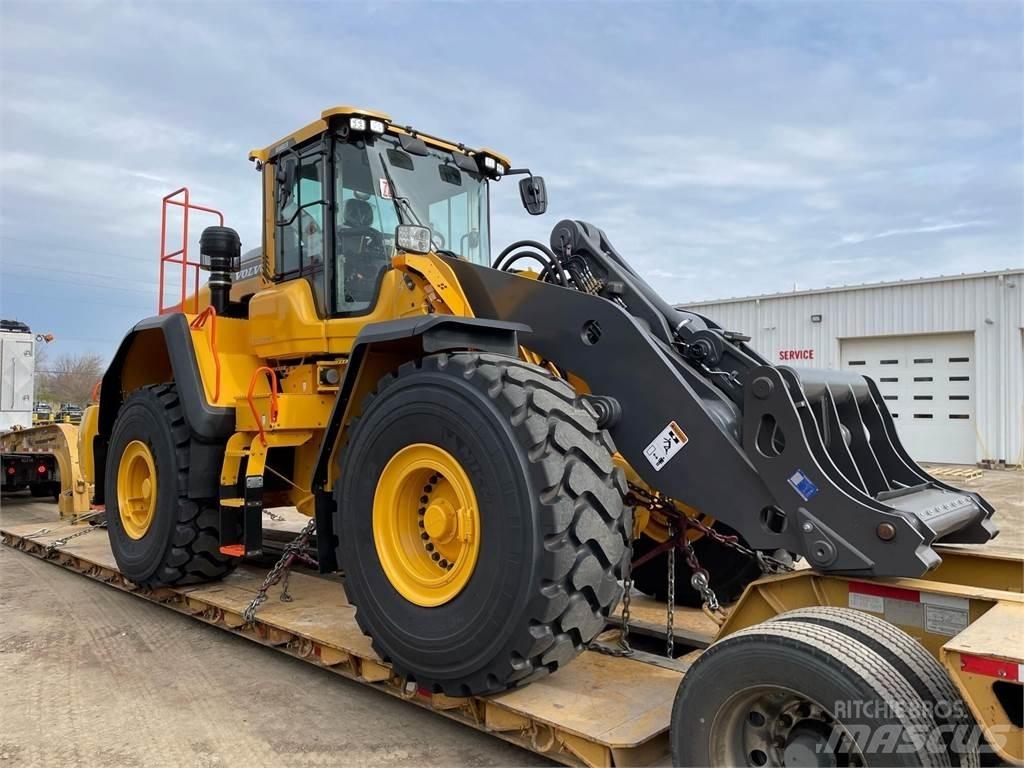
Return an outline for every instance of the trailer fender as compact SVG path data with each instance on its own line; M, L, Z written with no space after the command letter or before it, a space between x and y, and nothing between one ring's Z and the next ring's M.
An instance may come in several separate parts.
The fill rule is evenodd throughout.
M520 323L446 315L425 315L369 324L361 330L354 343L347 368L322 441L315 466L311 486L316 500L315 511L320 572L334 571L338 567L336 558L337 536L333 530L334 500L331 490L334 460L338 446L344 438L344 429L358 413L364 399L383 375L395 370L405 362L443 351L476 350L519 357L518 333L530 333L530 327Z
M96 436L93 441L93 456L96 503L102 503L104 496L103 480L105 472L106 448L118 413L126 395L142 386L175 381L185 418L193 438L192 450L203 455L194 457L190 464L197 469L189 477L190 495L216 497L218 491L220 462L215 454L222 453L224 444L235 429L234 409L211 405L206 398L186 316L180 312L147 318L135 325L122 341L102 380L99 395L99 413Z

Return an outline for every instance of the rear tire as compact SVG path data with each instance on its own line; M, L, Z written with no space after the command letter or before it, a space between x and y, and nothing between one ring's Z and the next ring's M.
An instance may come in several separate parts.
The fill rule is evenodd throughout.
M618 580L626 557L630 516L623 504L626 480L612 462L613 446L607 433L597 427L593 412L578 401L572 388L543 369L510 357L489 354L457 353L436 355L402 366L396 374L384 376L349 430L336 489L339 560L346 575L346 590L361 628L369 635L378 654L423 688L456 696L497 692L553 672L578 655L601 630L622 592ZM417 604L401 594L382 563L373 521L378 481L389 462L411 446L436 446L455 459L471 484L479 512L479 542L475 565L460 592L435 605Z
M710 586L721 604L730 604L739 599L747 585L761 577L761 568L755 559L721 544L704 535L693 541L694 551L702 568L706 569L710 578ZM663 602L667 601L667 584L668 562L667 553L661 553L632 571L633 584L638 590ZM699 608L704 603L701 595L691 585L692 573L681 550L677 550L675 558L675 605ZM633 557L634 561L654 548L660 543L642 533L634 542ZM721 522L717 522L711 527L726 535L735 535L735 531Z
M168 586L192 584L220 579L233 570L237 561L219 552L219 513L216 500L193 500L187 494L190 447L190 435L174 383L145 386L131 393L120 409L111 434L105 473L107 523L111 547L119 569L124 576L137 584L149 586ZM126 450L132 444L140 451L145 445L155 468L155 505L147 525L133 523L130 516L122 517L119 487L119 472ZM126 520L134 535L126 531Z
M771 621L742 630L710 646L687 671L677 693L671 717L670 736L673 766L750 766L778 768L786 764L831 764L858 766L949 766L949 757L930 712L919 694L891 664L866 645L830 627L795 621Z
M949 750L951 765L955 768L977 768L980 764L977 723L943 667L921 644L895 625L871 615L854 609L835 607L808 607L787 612L776 617L770 621L798 621L830 627L871 648L895 668L931 708Z

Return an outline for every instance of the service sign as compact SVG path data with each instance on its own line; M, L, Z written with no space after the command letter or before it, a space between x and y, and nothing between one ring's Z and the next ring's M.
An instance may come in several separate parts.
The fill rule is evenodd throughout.
M803 349L783 349L779 351L779 359L782 361L807 361L815 359L815 352L813 348L805 348Z

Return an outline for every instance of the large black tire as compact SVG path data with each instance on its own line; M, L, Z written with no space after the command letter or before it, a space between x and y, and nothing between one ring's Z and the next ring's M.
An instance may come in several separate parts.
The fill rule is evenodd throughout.
M932 716L921 696L891 664L866 645L830 627L796 621L772 621L749 627L714 644L688 669L675 697L670 726L671 755L675 766L775 766L831 757L816 751L829 744L835 722L845 729L861 750L854 760L844 754L837 763L865 766L950 766L949 757ZM810 702L806 712L797 714L782 707L772 712L770 699L773 695ZM794 744L789 740L801 733L813 743ZM784 751L792 748L803 753L788 761ZM784 739L779 745L771 744L774 738Z
M700 565L709 573L711 587L720 603L729 604L739 599L747 585L762 576L760 566L755 559L723 545L705 536L701 536L692 543ZM668 562L667 553L661 553L632 571L633 584L638 590L663 602L668 599L667 584ZM681 606L700 607L703 601L701 595L691 585L692 574L682 550L677 550L675 557L675 603ZM657 546L658 542L642 534L633 542L633 560L637 559ZM721 522L717 522L711 527L725 535L735 535L735 531Z
M604 627L621 594L620 575L626 556L630 516L623 504L625 478L612 462L613 446L607 433L597 427L593 411L577 399L572 387L540 368L510 357L490 354L455 353L435 355L407 365L382 379L352 426L340 462L336 527L340 540L339 559L346 574L346 590L361 628L370 636L379 655L423 688L456 696L497 692L553 672L579 654ZM388 580L376 551L371 512L378 479L385 464L399 451L412 444L436 445L453 455L470 477L480 510L480 553L464 589L444 604L428 608L406 600Z
M189 498L187 494L190 450L190 435L174 383L142 387L130 394L120 409L112 431L105 470L106 516L111 547L119 569L124 576L136 583L148 586L167 586L193 584L220 579L235 568L236 560L219 552L219 514L216 500ZM126 533L119 510L117 477L121 458L127 445L133 441L141 441L148 446L155 463L157 504L152 522L142 538L134 539Z
M941 729L943 738L950 752L950 761L954 768L977 768L980 764L978 739L980 734L976 721L942 665L923 646L902 630L887 621L855 609L836 607L809 607L786 612L776 617L771 621L798 621L830 627L868 646L893 666L915 690L928 705Z

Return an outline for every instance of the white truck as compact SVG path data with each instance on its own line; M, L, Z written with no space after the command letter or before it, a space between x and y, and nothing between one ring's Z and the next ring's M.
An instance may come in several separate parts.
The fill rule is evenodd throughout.
M24 323L12 320L0 320L0 432L8 431L16 427L25 428L32 426L32 416L34 397L35 351L35 340L28 326Z

